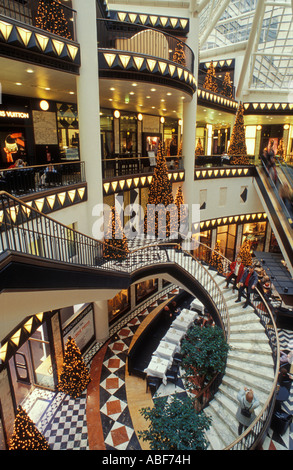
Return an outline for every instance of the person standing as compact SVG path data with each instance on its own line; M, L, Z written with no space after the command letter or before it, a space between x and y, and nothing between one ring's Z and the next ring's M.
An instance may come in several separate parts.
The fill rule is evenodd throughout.
M250 295L251 293L255 288L258 281L258 277L253 264L245 270L239 284L238 299L234 302L239 302L241 301L241 297L243 294L245 289L247 294L245 305L244 303L243 308L245 308L249 305L250 301Z
M241 257L237 257L237 259L230 264L230 272L227 276L225 289L226 288L228 288L230 283L232 279L234 279L233 286L233 294L236 287L236 286L240 281L244 272L244 266L241 261Z
M247 429L254 420L256 418L255 411L254 411L260 404L259 400L254 393L252 389L249 389L245 386L244 389L239 391L237 395L237 399L239 404L236 414L236 418L239 423L238 431L239 435L246 429Z

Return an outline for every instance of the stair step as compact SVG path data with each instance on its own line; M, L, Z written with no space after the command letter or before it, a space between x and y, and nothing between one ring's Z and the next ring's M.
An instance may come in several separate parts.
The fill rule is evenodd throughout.
M225 375L223 378L223 383L227 384L229 380L230 381L234 382L238 390L245 386L254 390L259 390L258 391L263 393L267 396L269 395L273 383L273 379L269 378L260 378L256 379L253 375L249 373L245 373L244 371L237 371L230 369L226 369Z
M205 410L205 412L213 416L213 428L216 432L219 438L220 442L220 447L218 447L218 450L222 449L230 444L238 437L238 431L237 433L238 424L235 416L237 408L231 401L231 403L233 410L232 412L222 405L225 398L219 396L218 399L214 399Z
M264 365L258 365L254 364L253 368L251 364L252 363L242 361L237 359L237 360L234 359L229 356L227 362L226 371L233 370L234 370L246 373L259 378L267 379L271 378L273 381L274 377L274 371L270 365L262 364Z
M236 360L244 362L246 362L247 364L258 365L262 366L266 363L267 367L273 368L274 366L273 360L271 354L259 352L253 353L250 351L238 350L234 348L234 349L229 352L229 354L228 358L232 360Z

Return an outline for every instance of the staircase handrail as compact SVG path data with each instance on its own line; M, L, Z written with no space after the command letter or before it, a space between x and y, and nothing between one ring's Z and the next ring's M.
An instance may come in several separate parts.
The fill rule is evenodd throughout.
M270 347L271 345L275 367L275 375L272 388L270 394L257 417L245 431L237 439L223 450L243 450L249 448L255 444L251 441L256 436L259 440L259 434L267 424L267 421L271 418L273 410L273 406L275 402L276 390L278 379L278 374L280 366L280 346L276 323L270 306L259 289L256 286L255 290L263 303L269 316L269 321L273 327L269 329L270 332L274 331L276 344L274 351L270 341ZM207 245L200 242L195 242L199 245L201 245L212 252L217 252L229 267L231 261L218 251L211 248ZM258 429L260 421L262 421L262 424L261 429ZM267 333L267 328L265 328L265 329ZM263 416L265 420L262 420Z

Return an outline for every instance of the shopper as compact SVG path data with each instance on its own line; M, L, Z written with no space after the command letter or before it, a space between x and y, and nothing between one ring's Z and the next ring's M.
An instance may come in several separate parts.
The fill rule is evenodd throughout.
M237 412L236 417L239 423L238 431L239 435L253 422L256 417L254 410L261 404L258 399L254 394L253 390L246 387L244 389L238 392L237 397L239 404Z
M237 259L230 264L230 272L227 276L225 289L229 287L229 283L234 279L233 286L233 294L236 287L236 286L240 281L244 272L244 266L241 261L241 257L237 257Z
M245 289L246 291L246 301L244 305L243 304L243 308L246 308L250 303L250 297L251 293L255 288L258 281L258 277L253 264L245 270L239 284L238 297L236 301L236 302L241 302L241 298L242 294L243 295Z

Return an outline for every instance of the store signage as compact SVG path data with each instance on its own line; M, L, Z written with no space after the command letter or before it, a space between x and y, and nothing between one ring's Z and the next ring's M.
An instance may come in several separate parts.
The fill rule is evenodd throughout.
M94 319L93 306L94 305L90 304L63 330L63 339L65 346L69 336L75 340L76 344L82 352L84 351L89 344L93 340L94 336Z
M24 119L29 119L29 113L13 111L8 111L0 110L0 117Z

